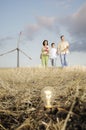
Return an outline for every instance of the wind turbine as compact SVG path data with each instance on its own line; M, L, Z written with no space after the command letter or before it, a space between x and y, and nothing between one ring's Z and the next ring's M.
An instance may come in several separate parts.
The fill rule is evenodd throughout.
M25 53L25 52L20 49L19 50L19 45L22 33L21 31L19 34L19 37L17 43L17 48L14 49L9 51L2 54L0 54L0 56L7 55L5 54L11 53L15 51L17 51L17 66L18 68L20 64L19 63L19 52L23 53L28 59L32 60L32 58Z

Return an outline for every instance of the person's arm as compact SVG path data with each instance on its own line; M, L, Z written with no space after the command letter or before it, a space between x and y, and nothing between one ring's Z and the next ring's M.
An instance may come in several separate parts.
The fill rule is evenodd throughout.
M57 49L57 53L59 56L60 52L60 45L58 43Z
M64 50L61 51L65 51L69 49L69 45L68 44Z
M56 53L59 54L59 52L58 47Z

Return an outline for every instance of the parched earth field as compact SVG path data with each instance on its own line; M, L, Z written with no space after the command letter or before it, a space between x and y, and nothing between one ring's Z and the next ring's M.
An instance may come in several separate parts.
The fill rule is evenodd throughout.
M0 71L0 130L86 130L86 67L68 67L66 68L5 68L1 68ZM49 108L46 107L43 99L41 95L42 92L44 87L52 88L54 91L53 96L54 98L52 106Z

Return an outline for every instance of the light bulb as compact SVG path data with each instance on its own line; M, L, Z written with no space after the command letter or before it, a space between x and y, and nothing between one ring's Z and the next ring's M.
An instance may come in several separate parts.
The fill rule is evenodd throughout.
M55 92L53 88L51 87L46 87L42 89L41 93L41 97L43 101L46 108L52 108L53 103L55 98Z

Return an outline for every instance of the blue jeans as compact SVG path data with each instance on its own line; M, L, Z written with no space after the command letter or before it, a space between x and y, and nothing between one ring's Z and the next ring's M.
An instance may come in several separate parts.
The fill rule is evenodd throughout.
M54 67L56 67L56 58L50 58L51 62L51 65Z
M60 54L60 59L62 67L69 65L67 63L66 56L67 58L66 54Z

